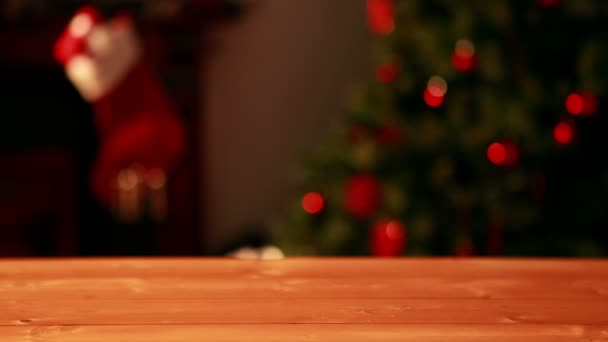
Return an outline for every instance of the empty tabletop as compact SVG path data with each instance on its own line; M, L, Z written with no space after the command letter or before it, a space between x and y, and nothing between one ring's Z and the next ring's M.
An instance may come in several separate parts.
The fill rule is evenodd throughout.
M0 261L0 341L422 341L608 341L608 261L571 259L516 259L400 258L396 259L348 258L298 258L267 261L214 258L89 258L85 259L8 259Z

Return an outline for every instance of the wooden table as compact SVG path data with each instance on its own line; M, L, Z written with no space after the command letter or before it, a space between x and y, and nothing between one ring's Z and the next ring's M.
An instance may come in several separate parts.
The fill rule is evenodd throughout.
M608 261L594 260L520 259L317 259L310 258L263 261L224 259L120 259L0 260L0 341L356 341L537 341L608 341Z

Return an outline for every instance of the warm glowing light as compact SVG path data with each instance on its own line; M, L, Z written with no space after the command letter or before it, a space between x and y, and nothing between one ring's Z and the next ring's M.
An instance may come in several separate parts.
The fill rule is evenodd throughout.
M455 49L451 61L453 66L457 71L461 72L465 72L469 71L473 68L475 59L474 60L475 50L474 44L469 40L465 39L461 39L456 42Z
M567 144L571 142L574 136L574 131L572 125L566 122L559 122L555 127L553 131L553 135L555 140L559 143L564 145Z
M487 156L488 158L492 163L497 165L502 164L506 161L507 157L507 150L504 144L498 142L494 142L488 147L487 152Z
M278 247L274 246L267 246L263 248L262 248L260 252L260 259L265 260L275 260L284 259L285 257L284 253Z
M307 213L312 214L318 214L323 210L325 203L323 196L317 192L309 192L303 196L302 201L302 207Z
M573 93L569 95L568 96L565 103L566 108L569 113L573 115L578 115L582 113L584 108L584 103L583 98L580 94L574 93Z
M473 67L474 63L474 61L473 57L463 57L457 53L453 53L451 61L454 68L454 69L462 73L470 71Z
M146 183L149 188L155 190L159 190L165 187L166 183L166 175L164 171L162 169L158 168L153 168L149 170L148 170L146 174Z
M99 78L98 68L94 61L90 57L83 55L76 55L67 62L65 70L68 77L76 86L76 87L84 98L89 101L93 100L99 97L102 90Z
M124 190L131 190L136 187L140 180L139 174L137 172L134 168L128 168L121 170L118 174L117 178L117 182L119 189Z
M472 58L475 53L475 49L474 45L470 40L466 39L461 39L456 42L455 51L455 53L461 57L468 58Z
M88 13L80 13L73 18L70 23L69 28L70 32L73 36L77 38L84 37L90 31L93 26L93 21L91 17Z
M95 67L93 61L89 58L82 55L78 55L69 60L70 67L75 77L85 82L92 82L95 78Z
M442 96L438 96L434 95L432 91L428 88L426 88L423 95L425 103L429 106L432 107L438 107L443 103L444 97ZM435 90L435 92L436 92L440 90Z
M427 84L427 88L432 95L435 96L444 96L447 91L447 83L444 78L443 78L439 76L433 76L428 80Z

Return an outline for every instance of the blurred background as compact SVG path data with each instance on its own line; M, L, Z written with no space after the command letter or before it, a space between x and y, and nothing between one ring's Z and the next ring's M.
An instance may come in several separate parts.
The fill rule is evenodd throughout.
M141 255L223 255L227 253L261 258L271 245L288 255L508 255L605 256L608 252L608 211L604 205L608 189L604 104L608 61L608 3L598 0L509 0L460 2L437 0L152 0L1 0L0 13L0 256Z

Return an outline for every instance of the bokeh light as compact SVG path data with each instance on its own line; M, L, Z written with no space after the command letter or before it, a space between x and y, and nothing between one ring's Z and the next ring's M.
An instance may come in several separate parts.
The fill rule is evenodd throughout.
M166 176L165 171L160 168L152 168L147 171L145 178L146 183L149 188L155 190L159 190L165 187L166 183Z
M573 93L567 96L566 100L565 105L568 112L569 113L573 115L577 115L581 114L584 108L584 105L583 98L580 94L576 93Z
M439 76L433 76L428 80L427 84L427 88L432 95L437 97L438 96L444 96L447 91L447 83L445 79Z
M117 180L118 188L123 191L133 190L140 182L141 180L140 176L136 169L132 168L125 168L119 172L117 176Z
M461 39L456 42L455 51L455 53L464 58L472 58L475 53L475 49L474 45L470 40L466 39Z
M573 140L574 135L574 131L572 125L567 122L559 122L555 127L553 131L553 135L555 140L560 144L565 145L569 143Z
M316 192L309 192L303 196L301 204L303 209L308 213L313 215L320 213L323 209L325 205L325 201L323 197L320 193Z
M494 142L488 147L487 152L487 156L490 161L494 164L498 165L502 164L506 161L507 157L507 150L504 144L498 142Z
M80 38L83 37L89 33L93 26L93 19L89 13L80 13L74 17L70 23L69 28L70 34L76 38Z
M461 39L456 42L455 49L451 61L454 68L455 69L460 72L466 72L471 70L474 65L474 61L475 49L474 45L470 40L466 39Z
M375 223L371 232L371 242L370 247L373 255L379 257L394 257L403 254L406 246L406 228L399 220L390 220L380 219Z
M441 96L438 96L434 95L428 87L427 87L424 92L423 96L426 104L431 107L438 107L443 103L444 97L440 95ZM434 90L437 91L439 90Z

